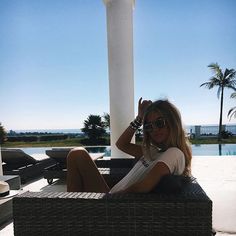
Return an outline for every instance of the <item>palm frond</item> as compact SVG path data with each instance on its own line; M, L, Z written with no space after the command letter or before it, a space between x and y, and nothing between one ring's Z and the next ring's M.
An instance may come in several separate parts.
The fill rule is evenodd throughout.
M207 66L212 70L212 71L218 78L222 78L223 76L223 74L221 69L219 65L217 64L219 63L212 63Z
M202 86L209 88L207 89L211 89L216 86L220 86L221 84L220 80L219 79L215 77L211 77L209 80L211 81L207 82L206 82L200 85L200 87L204 87Z
M212 83L210 82L206 82L202 84L201 83L200 87L207 87L209 89L213 88L212 87Z
M206 82L200 85L200 87L205 87L209 89L211 89L217 86L221 87L221 83L220 80L215 77L211 77L209 82Z
M236 118L236 107L234 107L230 109L227 115L229 117L230 121L233 116Z
M221 85L221 80L218 78L214 76L210 78L210 82L215 86L217 86Z
M226 78L230 78L231 81L234 77L235 79L236 71L233 69L228 69L226 68L224 73L224 77Z
M233 92L230 97L231 98L236 98L236 92Z
M230 85L224 85L224 87L229 88L235 91L236 91L236 90L235 86L233 86L229 84Z
M224 77L222 78L223 86L230 88L232 88L236 87L236 81L235 77L236 75L236 71L233 69L228 69L226 68L224 73Z
M220 68L219 64L217 63L211 63L207 66L210 68L214 70L215 72L215 68Z

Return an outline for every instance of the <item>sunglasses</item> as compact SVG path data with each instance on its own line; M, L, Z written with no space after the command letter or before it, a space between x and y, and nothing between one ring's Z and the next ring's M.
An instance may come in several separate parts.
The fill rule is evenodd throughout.
M152 122L149 122L145 124L144 125L143 127L144 131L148 132L152 132L154 130L152 129L158 128L160 129L165 127L166 125L166 120L162 117L159 118Z

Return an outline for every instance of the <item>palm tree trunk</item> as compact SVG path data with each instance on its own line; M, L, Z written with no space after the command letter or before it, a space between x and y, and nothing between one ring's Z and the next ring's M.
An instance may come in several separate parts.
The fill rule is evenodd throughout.
M219 128L218 141L221 141L222 137L222 120L223 106L224 89L224 87L222 84L221 90L221 94L220 109L220 113Z

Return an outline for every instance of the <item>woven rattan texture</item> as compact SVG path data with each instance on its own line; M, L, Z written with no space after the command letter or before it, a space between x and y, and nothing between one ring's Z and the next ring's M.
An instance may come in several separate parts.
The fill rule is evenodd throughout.
M160 235L164 235L168 236L175 235L211 235L212 223L212 203L200 186L196 182L188 184L183 192L175 195L151 194L114 194L114 195L99 193L49 193L43 192L37 193L27 192L13 199L14 230L15 236L36 235L58 235L80 235L84 236L91 235L115 235L135 235L139 236Z

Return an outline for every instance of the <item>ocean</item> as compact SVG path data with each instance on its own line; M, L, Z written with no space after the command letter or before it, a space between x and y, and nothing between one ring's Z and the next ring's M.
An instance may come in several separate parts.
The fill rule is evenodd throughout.
M14 132L19 133L25 133L27 132L32 133L36 132L43 133L47 132L48 133L53 133L70 134L75 133L73 134L78 134L82 133L81 129L77 128L79 129L31 129L17 130L13 130ZM201 134L208 134L217 135L218 131L218 125L197 125L200 126L200 130ZM234 135L236 135L236 124L231 124L233 125L225 125L223 126L225 130L230 132ZM195 133L195 127L197 127L193 125L189 125L187 126L186 127L186 133Z
M36 133L34 132L43 133L52 133L56 134L57 133L68 134L77 133L75 134L80 133L82 133L81 129L27 129L23 130L13 130L14 132L19 133Z

